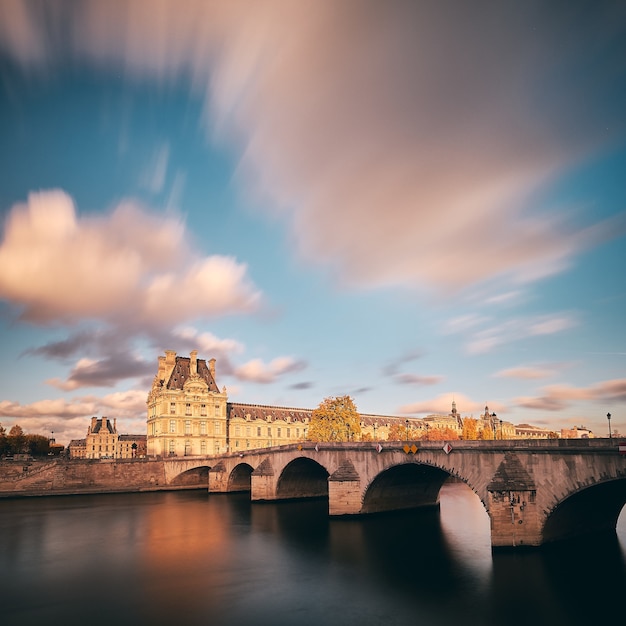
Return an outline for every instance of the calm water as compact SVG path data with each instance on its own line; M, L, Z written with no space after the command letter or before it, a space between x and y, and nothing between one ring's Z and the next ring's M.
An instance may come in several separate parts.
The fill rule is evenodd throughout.
M0 501L0 624L10 626L37 624L127 625L290 626L513 624L624 624L624 594L626 590L626 516L622 512L617 538L529 553L491 553L488 518L476 496L461 483L443 487L440 515L415 513L359 520L328 520L325 501L251 505L247 495L208 495L203 492L186 492L66 497Z

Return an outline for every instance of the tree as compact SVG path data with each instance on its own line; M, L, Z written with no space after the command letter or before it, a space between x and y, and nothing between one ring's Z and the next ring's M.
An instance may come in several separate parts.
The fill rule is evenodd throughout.
M9 449L9 445L7 437L5 428L0 424L0 457L8 453Z
M405 441L409 440L414 441L422 438L423 430L415 427L415 425L411 425L410 422L408 428L406 422L394 422L389 428L387 440L392 441Z
M8 439L10 451L15 454L23 453L26 441L23 429L17 424L13 425L9 432Z
M311 441L349 441L358 439L361 431L360 418L355 405L350 396L346 395L339 397L328 397L313 411L306 438Z
M454 440L458 440L459 436L457 432L449 427L430 427L426 432L422 438L422 440L427 441L435 441Z
M491 427L487 425L480 431L479 435L479 439L486 440L493 440L494 438L494 433Z
M27 434L25 437L25 443L27 451L33 456L46 456L50 451L50 442L49 438L42 435L34 434Z
M462 438L465 440L474 440L478 439L478 424L476 418L463 418Z

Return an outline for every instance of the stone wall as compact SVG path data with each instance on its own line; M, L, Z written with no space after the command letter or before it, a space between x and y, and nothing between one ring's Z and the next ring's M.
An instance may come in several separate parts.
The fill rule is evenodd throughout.
M167 485L163 461L148 459L118 460L57 459L51 460L26 462L4 461L0 463L0 497L39 495L70 494L116 492L129 492L203 487L207 485L206 472L195 472L171 485Z

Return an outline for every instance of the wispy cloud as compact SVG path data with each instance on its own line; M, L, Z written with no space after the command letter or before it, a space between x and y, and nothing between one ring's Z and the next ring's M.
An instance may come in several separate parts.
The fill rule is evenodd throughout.
M312 263L333 263L345 284L365 287L400 284L455 288L496 277L519 282L535 280L562 270L583 249L617 233L606 223L586 231L571 223L566 214L543 213L532 203L533 193L572 166L585 153L613 140L605 128L623 132L624 95L613 88L621 80L624 30L618 2L595 6L592 20L585 12L548 10L541 2L417 3L368 1L323 2L270 0L256 3L187 2L183 11L175 0L153 3L130 0L124 3L82 2L79 11L63 3L44 6L4 1L0 33L5 50L27 64L49 65L69 52L82 58L123 68L131 76L151 76L163 81L189 75L191 88L207 92L207 123L216 136L237 146L240 154L239 173L244 187L263 196L290 220L294 248ZM586 66L602 66L602 73L575 74L583 56ZM558 82L558 90L544 90L546 82Z
M527 408L554 411L560 411L569 407L575 401L590 401L608 403L623 403L626 399L626 379L615 379L598 383L587 387L576 387L568 385L554 385L543 388L543 395L536 397L519 397L514 400L518 406Z
M234 369L234 375L240 380L266 384L274 382L283 375L302 370L306 367L306 363L300 360L296 360L291 357L277 357L268 363L264 363L261 359L254 359Z
M553 377L557 372L557 370L549 368L541 367L519 366L498 371L492 376L503 378L510 378L526 380L533 380Z

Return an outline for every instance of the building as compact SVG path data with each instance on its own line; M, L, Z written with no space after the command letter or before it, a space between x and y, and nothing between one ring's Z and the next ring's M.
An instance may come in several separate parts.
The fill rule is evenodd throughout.
M306 440L312 409L282 407L228 402L226 387L219 389L216 382L215 358L207 361L197 358L197 351L192 351L189 357L177 356L174 351L166 351L164 356L159 356L157 372L147 399L147 455L152 456L182 456L216 454L241 450L289 444ZM386 440L391 425L395 422L404 424L407 418L361 414L362 434L372 439ZM424 429L423 421L416 418L409 418L414 429Z
M116 419L111 420L106 417L99 418L92 417L85 439L77 439L70 442L68 449L70 458L105 459L135 458L146 455L146 435L121 435L117 433Z

